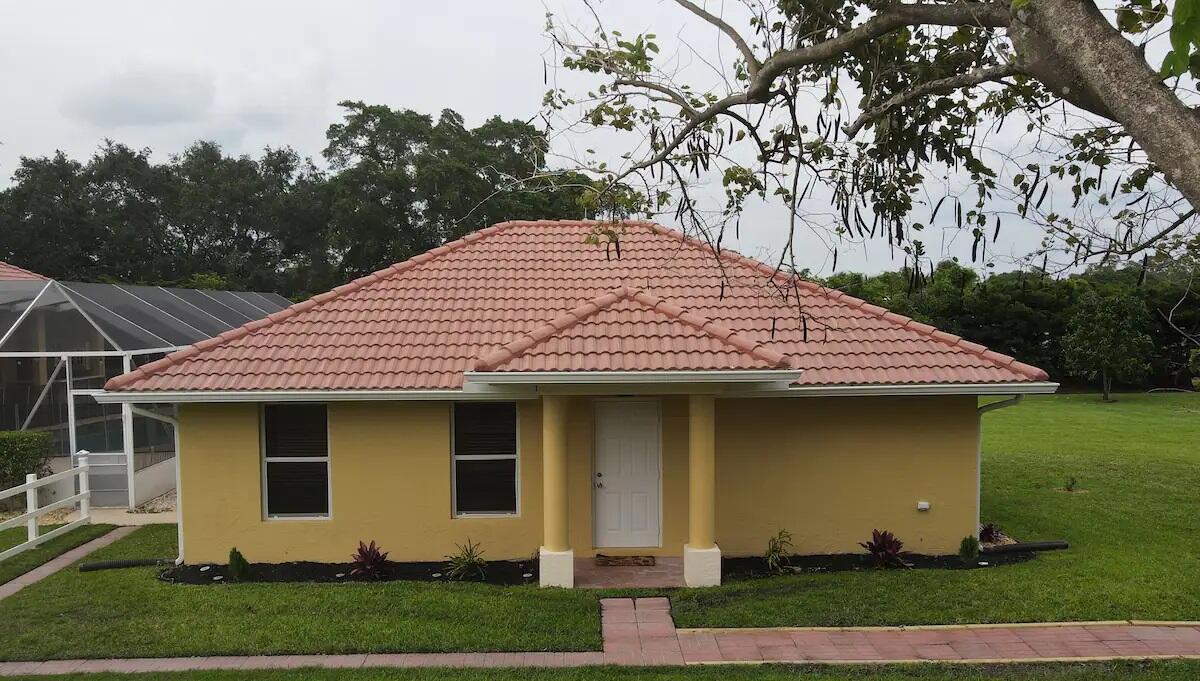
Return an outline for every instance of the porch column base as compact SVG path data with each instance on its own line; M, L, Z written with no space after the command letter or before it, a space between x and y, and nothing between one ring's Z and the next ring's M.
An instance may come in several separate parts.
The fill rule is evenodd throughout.
M685 545L684 550L684 582L689 587L698 587L719 586L721 582L721 550L715 545L710 548L700 549Z
M542 546L539 550L539 586L544 587L552 587L573 588L574 582L574 557L573 550L559 551L551 551Z

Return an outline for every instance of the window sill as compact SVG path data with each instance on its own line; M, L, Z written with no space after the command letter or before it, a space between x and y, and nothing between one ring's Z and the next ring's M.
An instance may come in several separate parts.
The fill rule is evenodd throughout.
M282 515L280 516L265 516L263 519L264 522L275 522L314 521L328 521L332 519L330 515Z
M452 515L452 519L515 519L521 517L519 513L458 513Z

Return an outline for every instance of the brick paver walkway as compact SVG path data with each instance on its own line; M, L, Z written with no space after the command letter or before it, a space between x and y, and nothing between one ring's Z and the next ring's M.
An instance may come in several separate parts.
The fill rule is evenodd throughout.
M4 600L28 586L44 579L99 549L103 548L126 536L136 529L135 527L121 527L66 552L0 586L0 600Z
M771 662L822 663L956 662L983 663L1042 661L1085 661L1115 659L1200 658L1200 623L1096 623L962 627L911 627L738 629L676 629L667 598L602 599L603 652L572 652L314 655L47 661L0 663L0 676L27 674L71 674L87 672L151 672L213 669L350 668L393 667L549 667L603 665L741 664Z
M890 662L937 661L975 662L1200 656L1200 625L1195 623L1165 624L1106 623L1040 626L815 628L773 629L676 629L669 613L666 599L607 599L602 601L604 654L619 656L618 662L641 660L650 664L781 662Z

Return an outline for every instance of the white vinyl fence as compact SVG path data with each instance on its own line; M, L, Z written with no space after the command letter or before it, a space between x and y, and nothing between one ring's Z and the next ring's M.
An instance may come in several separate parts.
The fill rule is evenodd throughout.
M27 475L25 483L0 492L0 501L25 493L27 512L0 523L0 530L26 525L27 531L27 541L0 553L0 561L4 560L90 522L90 501L88 452L82 449L77 456L77 465L71 469L40 478L35 474ZM40 488L77 477L79 493L39 507L38 492ZM50 531L41 534L37 519L55 510L74 506L79 505L80 518Z

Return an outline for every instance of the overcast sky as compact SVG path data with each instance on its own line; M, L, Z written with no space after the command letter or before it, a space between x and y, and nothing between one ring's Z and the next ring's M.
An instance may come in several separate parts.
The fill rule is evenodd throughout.
M0 111L0 181L6 183L21 156L49 155L58 148L79 159L88 157L105 137L164 156L202 138L218 141L229 152L257 155L263 147L291 145L304 155L319 157L326 127L340 117L337 101L350 98L435 114L443 108L457 109L473 125L492 115L528 119L537 114L546 86L543 81L544 28L546 7L562 15L580 16L581 6L571 0L459 0L455 2L343 0L338 2L299 0L116 1L0 0L0 89L6 96ZM630 34L649 29L670 37L688 24L690 42L700 50L716 49L716 38L701 30L672 3L655 0L609 0L601 5L607 19ZM740 237L725 243L751 256L775 258L786 237L787 214L777 206L753 206L742 221ZM878 241L839 256L838 268L875 271L897 267L903 259L890 254L885 243ZM826 249L814 238L804 234L797 250L798 264L828 275L831 262ZM933 252L969 259L970 239L926 235ZM1007 230L999 249L1018 255L1036 245L1036 231L1018 228ZM599 142L603 152L620 153L620 142L606 137Z

